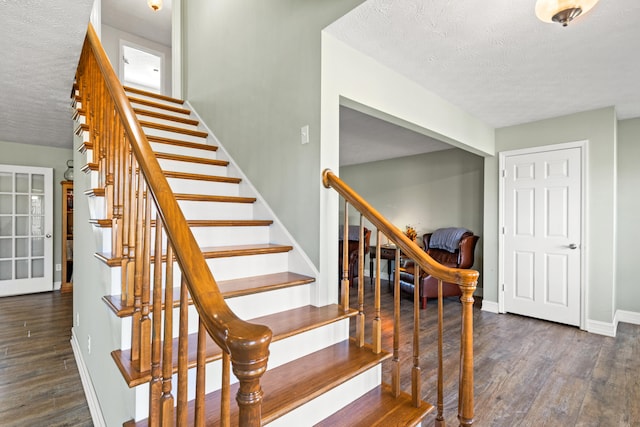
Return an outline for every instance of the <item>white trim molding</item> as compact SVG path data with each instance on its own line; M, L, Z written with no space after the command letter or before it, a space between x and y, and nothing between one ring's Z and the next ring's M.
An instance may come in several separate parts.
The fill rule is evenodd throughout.
M481 310L497 314L499 313L499 307L498 302L486 300L487 299L483 299L482 301Z
M618 323L622 322L636 325L640 325L640 312L634 312L622 310L616 310L614 319L617 330Z
M71 340L70 340L75 359L81 379L87 402L94 426L99 427L106 427L106 423L101 411L98 398L92 383L90 377L86 364L84 363L75 332L75 328L72 328Z
M606 336L615 338L616 334L617 324L613 323L604 322L587 319L586 330L587 332Z

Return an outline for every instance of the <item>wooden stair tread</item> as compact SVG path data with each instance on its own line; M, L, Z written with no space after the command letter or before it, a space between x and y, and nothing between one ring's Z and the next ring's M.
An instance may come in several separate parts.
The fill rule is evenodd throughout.
M134 112L139 116L151 117L164 120L170 121L174 121L180 123L196 126L199 124L199 121L185 117L176 116L143 109L139 108L133 108Z
M278 341L303 332L310 330L356 315L358 310L352 309L345 313L337 304L323 307L305 306L299 308L249 320L252 323L266 325L272 330L273 335L272 342ZM120 370L128 386L133 387L151 381L151 371L140 372L130 362L131 350L116 350L111 353L113 359ZM197 332L188 335L188 354L187 358L189 368L195 367L197 360ZM207 333L206 356L207 363L218 360L222 357L222 352ZM177 373L178 354L178 338L173 338L172 342L173 372Z
M192 156L176 154L168 153L156 152L155 154L158 159L170 160L179 161L212 165L217 166L228 166L229 162L227 161L215 159L209 159L201 157Z
M191 227L226 227L267 226L272 225L273 221L271 220L187 220L188 225ZM89 223L100 228L111 228L113 223L111 219L89 219ZM151 220L151 226L155 227L155 220Z
M215 247L201 247L203 255L206 259L240 256L245 256L267 254L279 253L291 251L294 247L287 245L270 244L244 245L225 246ZM98 252L93 255L108 265L114 267L121 266L122 259L112 256L112 254L104 252ZM163 254L163 256L163 262L167 260Z
M156 136L151 135L147 135L148 141L152 143L158 143L179 146L187 148L191 148L204 150L211 151L217 151L218 147L216 146L202 143L198 143L187 141Z
M236 184L241 182L241 178L199 174L184 172L168 171L164 171L164 175L168 178L185 179L198 180L216 182L232 183Z
M217 282L219 288L224 298L229 298L269 291L311 283L316 279L312 277L290 272L282 272L264 275L254 276ZM118 317L125 317L130 316L133 312L133 306L124 304L120 295L109 295L103 297L103 300ZM178 286L173 289L173 295L174 307L179 307L180 287ZM191 297L187 303L192 304Z
M384 383L368 392L361 397L317 424L313 427L335 427L339 426L360 427L408 427L417 425L435 408L430 404L421 400L418 407L413 406L411 395L403 392L398 398L393 397L390 386Z
M192 114L190 110L180 107L165 104L158 102L153 101L128 95L128 100L129 98L130 103L134 103L147 106L166 110L178 113L189 115Z
M194 194L174 193L176 200L181 201L196 201L215 202L238 203L254 203L257 199L253 197L229 196L210 195Z
M358 348L349 339L278 367L266 371L261 380L261 386L264 392L264 396L262 404L262 425L266 424L275 420L281 416L319 396L325 392L374 367L391 356L389 353L374 354L369 347ZM220 390L206 395L205 411L206 425L219 425ZM232 397L231 402L231 426L238 426L238 410L236 402ZM190 401L189 406L189 425L193 425L193 420L195 401ZM147 426L147 419L136 423L132 421L123 424L127 426ZM231 396L235 396L238 389L238 383L231 385Z
M174 126L151 122L139 120L140 125L144 128L151 128L159 130L177 133L199 137L206 138L208 135L208 133L203 131L187 129Z
M234 203L254 203L257 199L252 197L230 196L207 195L199 194L195 194L173 193L177 201L196 201L211 202ZM105 197L105 188L92 188L84 191L86 192L83 193L89 197Z
M147 91L140 89L128 86L123 86L125 91L131 93L135 93L141 95L143 95L170 102L182 105L185 102L181 99L174 98L169 96L156 93Z

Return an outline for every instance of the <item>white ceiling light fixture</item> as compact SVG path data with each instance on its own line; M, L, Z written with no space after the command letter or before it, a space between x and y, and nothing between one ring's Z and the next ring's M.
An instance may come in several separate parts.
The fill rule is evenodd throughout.
M147 0L147 3L150 8L154 11L158 11L162 9L162 4L163 6L162 0Z
M555 21L565 27L575 18L580 15L586 13L594 7L598 0L537 0L535 9L536 15L541 21L550 23Z

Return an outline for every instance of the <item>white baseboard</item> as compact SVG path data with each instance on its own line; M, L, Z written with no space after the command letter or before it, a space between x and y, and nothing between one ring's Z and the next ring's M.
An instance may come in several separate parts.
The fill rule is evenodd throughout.
M81 379L87 402L94 426L99 427L107 427L101 410L98 399L91 381L89 373L82 357L82 354L80 350L75 332L75 328L72 328L71 344L78 369Z
M617 323L611 323L598 321L587 319L586 324L586 329L588 332L606 336L611 337L616 337L616 329Z
M615 315L616 323L620 322L633 324L640 325L640 313L622 310L617 310Z
M498 303L493 301L489 301L483 298L482 303L481 310L489 312L499 314Z

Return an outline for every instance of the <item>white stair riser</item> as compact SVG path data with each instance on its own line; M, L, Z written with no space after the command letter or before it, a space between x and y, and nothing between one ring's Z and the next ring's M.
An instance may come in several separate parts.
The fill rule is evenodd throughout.
M125 90L126 94L131 97L139 99L142 99L153 102L157 104L165 105L173 107L181 108L185 108L183 104L177 103L147 95L133 92L129 92Z
M145 134L150 135L167 138L197 143L205 143L206 139L202 137L175 132L157 129L150 127L143 126L143 130Z
M250 319L276 313L288 309L309 305L309 285L301 285L294 287L279 289L258 294L240 296L226 299L227 303L237 316L244 319ZM301 346L294 351L288 350L274 357L272 367L278 366L294 359L295 354L305 355L339 341L346 339L348 335L348 325L333 326L330 338L339 340L326 345L320 338L327 341L327 331L321 333L314 332L316 338L292 337ZM131 348L131 317L122 318L121 342L121 349L126 350ZM188 333L192 334L198 332L199 319L197 311L194 305L189 305L188 310ZM179 337L179 320L180 310L177 306L173 312L173 337ZM152 302L153 290L150 290L150 305ZM256 295L260 296L259 301L256 301ZM164 326L164 314L161 322ZM272 349L270 354L274 354Z
M167 178L168 181L174 193L195 194L220 195L223 196L239 196L239 184L233 183L208 181L176 178Z
M222 246L241 245L266 244L270 242L270 234L269 226L213 226L211 227L192 227L191 230L197 242L201 247ZM96 237L96 245L98 252L109 253L112 251L112 228L95 226L94 233ZM155 241L155 228L152 228L151 239L152 245ZM166 247L167 238L165 234L163 237L163 247Z
M190 123L184 123L180 121L155 117L141 114L137 114L138 120L140 121L149 122L171 126L176 127L182 129L194 130L198 130L198 125L194 125ZM173 115L169 113L168 115Z
M252 203L209 202L182 200L178 202L185 216L189 220L218 220L231 219L244 220L253 219L253 211L254 207Z
M158 159L160 166L164 171L181 172L199 174L218 176L227 176L227 167L200 163L187 162L183 161L166 159Z
M232 280L235 279L275 273L287 271L288 267L288 253L252 255L235 257L206 259L206 262L210 270L219 272L213 274L216 281ZM121 289L120 283L121 275L121 267L111 267L104 265L107 270L105 274L109 275L107 283L110 283L110 288L105 290L105 295L120 295ZM173 272L173 287L178 286L181 281L181 272L178 263L174 261ZM163 287L166 282L166 264L162 263L162 277ZM153 288L154 267L152 264L150 273L151 281L151 285ZM250 317L256 317L255 308L249 314ZM256 304L261 305L260 300ZM233 270L226 270L229 268L233 268ZM294 300L293 304L298 304ZM278 302L282 305L282 301Z
M345 321L328 325L272 343L269 356L268 369L272 369L282 364L289 362L338 342L348 337L348 323L344 326ZM206 369L206 381L205 392L209 393L221 389L222 362L218 360L207 364ZM136 421L148 417L148 384L136 387ZM366 387L370 387L365 392L378 385L369 386L381 373L373 371L366 375L362 374L354 379L356 383L348 388L357 392ZM195 369L190 369L188 377L188 400L195 399ZM237 378L231 373L230 384L237 383ZM175 388L178 379L176 374L171 378ZM289 425L311 425L304 422ZM353 396L349 396L348 400L354 400ZM278 360L282 363L276 364L274 360ZM323 416L317 420L325 418L328 414ZM342 338L336 340L337 335Z
M158 113L171 115L177 117L186 118L190 118L190 113L186 114L174 111L168 109L151 106L145 104L134 102L130 102L133 108L141 109ZM142 96L132 95L133 96L142 99ZM175 105L179 108L185 108L181 106ZM155 99L151 101L156 102Z
M230 280L245 277L270 274L281 272L288 271L288 259L289 253L283 253L241 256L233 257L208 259L207 262L216 280Z
M212 151L207 149L201 149L161 143L154 142L150 142L154 152L159 153L175 154L212 159L216 159L217 157L216 151ZM207 144L200 144L207 148Z
M201 247L212 246L225 246L238 245L261 244L269 243L269 226L255 226L251 227L235 226L230 227L192 227L191 231Z
M346 382L326 392L321 395L266 425L273 427L287 427L292 426L309 427L314 425L346 406L379 385L382 379L381 370L381 365L377 365Z

